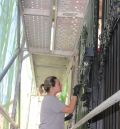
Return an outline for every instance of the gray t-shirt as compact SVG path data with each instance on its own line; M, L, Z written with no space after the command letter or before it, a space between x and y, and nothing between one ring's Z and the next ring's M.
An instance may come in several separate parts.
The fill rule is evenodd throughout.
M64 129L64 115L66 115L62 112L61 111L65 106L65 104L64 104L57 99L57 97L53 96L47 96L49 95L45 96L42 102L41 108L40 119L40 129Z

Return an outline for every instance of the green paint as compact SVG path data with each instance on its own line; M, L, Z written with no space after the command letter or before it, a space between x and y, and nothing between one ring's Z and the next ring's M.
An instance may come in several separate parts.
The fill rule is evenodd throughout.
M64 84L63 83L63 88L60 96L60 100L63 102L65 102L68 90L68 82L67 78Z

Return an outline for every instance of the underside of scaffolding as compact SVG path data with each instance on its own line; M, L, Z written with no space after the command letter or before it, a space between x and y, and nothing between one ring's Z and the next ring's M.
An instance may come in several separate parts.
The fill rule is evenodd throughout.
M70 100L74 85L79 84L80 86L80 91L76 107L73 114L73 118L69 121L65 123L65 129L71 128L72 129L120 129L120 54L120 0L0 0L0 129L38 129L40 120L39 115L40 113L41 103L44 96L39 93L39 87L43 82L45 78L52 75L58 77L63 86L62 88L62 92L57 96L63 103L68 104Z

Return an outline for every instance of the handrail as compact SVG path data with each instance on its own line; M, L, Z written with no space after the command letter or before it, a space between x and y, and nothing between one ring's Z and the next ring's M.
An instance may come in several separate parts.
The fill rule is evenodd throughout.
M16 129L18 129L19 128L17 124L16 124L14 120L13 122L13 118L12 120L9 115L4 109L2 105L0 105L0 112L9 122L9 124L10 122L12 126Z
M21 50L17 50L15 54L11 59L7 65L3 70L1 74L0 72L0 83L1 81L4 77L11 66L14 62L20 51Z
M86 123L86 122L100 113L104 111L108 108L120 101L120 90L118 91L110 97L104 101L98 106L90 112L84 117L75 124L71 129L75 129Z

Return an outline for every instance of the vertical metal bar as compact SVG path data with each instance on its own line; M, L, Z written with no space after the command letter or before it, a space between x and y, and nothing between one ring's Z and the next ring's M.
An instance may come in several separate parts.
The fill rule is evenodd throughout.
M23 36L21 48L20 47L20 11L19 0L17 4L19 5L17 5L18 7L18 17L17 21L18 19L17 23L18 21L17 26L18 27L17 34L17 39L18 47L20 48L20 53L18 58L19 62L18 70L16 79L15 92L14 96L13 107L11 117L15 120L16 113L17 101L20 105L20 97L19 99L20 95L20 86L21 72L22 65L23 51L24 46L25 42L24 33ZM20 119L19 117L19 121L20 123ZM13 129L13 127L10 128Z
M97 67L96 62L96 60L93 68L94 69L93 74L93 79L92 77L93 81L92 79L93 88L92 91L93 89L92 96L92 109L94 109L97 105L97 84L96 80L94 80L96 76ZM98 124L94 121L92 121L92 128L95 129L96 129L97 125Z
M111 68L112 73L110 74L112 74L111 77L111 86L112 84L111 90L111 94L113 94L114 80L114 40L113 35L111 40L112 48L111 46L112 51L111 64L112 65ZM113 127L113 107L111 107L111 111L112 117L111 116L112 125L112 129Z
M17 0L18 12L17 25L18 29L17 32L17 36L18 48L20 48L21 52L20 53L21 57L20 62L21 60L20 64L21 62L20 67L20 73L19 73L21 77L22 60L23 54L23 52L22 47L23 49L25 42L24 44L23 42L21 47L21 41L20 43L21 39L21 25L20 12L20 7L19 0ZM20 127L20 81L19 79L18 89L19 93L18 91L18 123ZM14 101L13 103L13 108L12 113L14 113L14 105L17 109L17 97L16 100L16 105ZM16 114L12 114L13 116L14 119ZM24 42L23 39L21 40ZM16 86L17 88L17 83ZM20 78L19 76L18 78ZM23 37L24 39L24 36ZM19 68L18 69L19 71Z
M102 30L103 30L105 25L104 24L104 16L105 10L104 12L105 6L105 0L102 0Z
M119 76L118 77L118 87L120 90L120 20L119 18L118 27L118 61L119 59L118 63L119 61L118 66L119 66L118 71ZM118 111L118 117L119 115L118 121L120 121L120 102L118 105L119 110ZM118 122L118 129L120 129L120 122Z
M22 62L23 52L22 49L19 56L19 66L17 75L16 79L15 92L13 104L13 107L11 117L15 120L16 111L17 103L20 93L20 86L21 74ZM21 50L23 47L25 42L25 41L24 37L23 38L23 42ZM11 129L13 129L12 127ZM20 101L20 100L19 99L19 101Z
M105 99L108 98L108 93L109 91L107 90L110 90L106 87L110 84L107 84L110 82L108 81L109 79L109 75L108 77L109 73L109 65L108 61L109 57L108 58L109 54L108 56L108 51L107 49L106 56L106 62L105 66L106 64L105 72L106 76L105 85ZM105 128L107 128L108 124L108 110L106 110L105 113Z
M109 52L107 48L107 53L106 51L107 54L106 55L107 61L106 59L107 67L107 78L106 83L107 81L106 90L106 100L109 96L110 89L108 88L110 88L109 85ZM109 127L109 110L110 109L106 110L106 125L108 129Z
M112 95L113 79L113 43L111 38L109 49L109 58L110 62L109 60L110 65L110 69L109 70L111 74L110 73L110 77L108 81L110 82L110 92L109 90L110 93L108 94ZM110 122L110 129L112 129L112 108L110 108L109 118Z
M106 71L104 74L104 99L105 101L106 88ZM106 112L102 113L104 114L103 121L103 129L107 128L106 127ZM105 68L103 69L106 69L106 65Z
M116 31L114 28L113 37L113 44L114 50L113 55L114 59L113 61L114 63L113 64L114 68L113 66L114 73L113 76L114 74L113 79L114 80L113 87L113 92L111 93L115 93L116 89L116 37L115 39L116 35ZM113 128L116 129L116 115L115 104L113 107Z
M108 49L108 62L109 70L108 74L109 78L108 80L108 84L107 88L109 89L108 93L108 97L111 96L111 87L112 87L111 83L110 79L111 81L111 43ZM111 109L112 108L108 109L108 128L111 129Z
M89 111L91 111L92 107L92 101L93 89L93 83L92 85L93 79L93 65L92 63L90 74L90 86L92 90L90 97L89 107ZM90 129L92 125L92 121L90 119L89 123L90 121Z
M118 80L116 81L116 90L119 90L118 86L119 86L119 78L118 77L119 77L119 72L118 72L119 71L119 55L118 55L119 52L118 51L120 50L118 48L119 48L119 43L118 43L118 24L116 28L117 30L116 31L117 31L117 33L116 33L116 43L117 45L116 45L116 56L118 56L116 57L117 59L116 59L116 64L117 66L116 66L117 71L116 71L117 77L116 79ZM116 104L116 129L119 129L118 124L119 123L119 104ZM118 23L119 24L119 23Z
M117 88L117 42L116 38L117 34L116 31L117 33L117 28L115 27L113 34L114 32L114 43L113 41L114 45L114 85L113 89L114 87L114 92L112 93L114 93L118 91ZM114 118L113 122L115 122L113 124L115 129L116 129L116 125L117 121L116 120L117 109L117 105L116 103L113 107L113 120Z
M18 75L20 73L21 69L21 52L22 52L20 48L20 11L18 0L17 1L17 14L18 12L17 17L17 44L19 49L20 49L20 53L18 57L18 63L19 61L17 75L16 80L15 91L14 99L13 103L13 107L11 117L15 120L16 109L18 96L17 88L19 88L19 84L20 78L19 76L21 75ZM17 96L16 94L17 91Z
M119 21L116 27L116 77L117 75L116 80L116 91L120 90L119 89L119 73L120 75L119 70L119 57L120 59L119 52L120 51L119 48L120 45L118 41L119 34L118 36L119 30L118 25L119 27ZM119 126L119 103L117 103L116 106L116 129L119 129L118 124Z
M120 88L120 19L117 26L117 90L119 90Z

